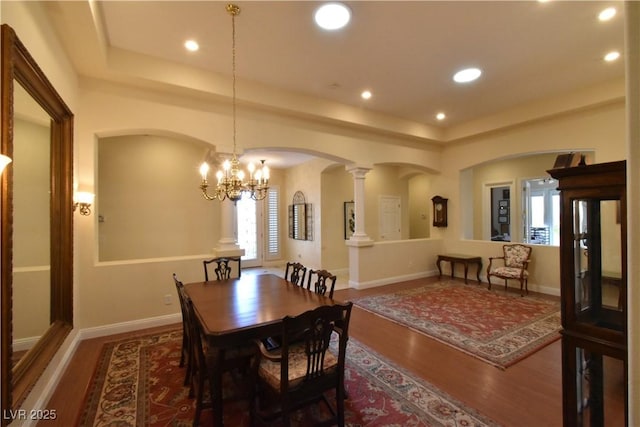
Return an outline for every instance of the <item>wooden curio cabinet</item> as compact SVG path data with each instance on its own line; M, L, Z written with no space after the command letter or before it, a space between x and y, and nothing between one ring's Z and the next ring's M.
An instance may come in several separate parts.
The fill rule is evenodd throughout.
M622 161L548 170L549 174L559 182L560 198L560 255L561 269L563 421L564 426L601 426L626 425L627 377L627 331L626 206L626 162Z

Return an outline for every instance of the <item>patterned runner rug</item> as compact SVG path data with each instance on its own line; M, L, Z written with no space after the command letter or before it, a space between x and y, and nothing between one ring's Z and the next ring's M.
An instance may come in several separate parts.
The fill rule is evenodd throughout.
M494 290L490 291L483 286L467 285L449 280L395 293L372 296L354 300L354 304L364 309L394 321L496 366L502 369L512 365L554 341L560 338L560 303L533 296L522 297Z
M180 357L181 330L170 331L137 337L105 344L88 392L80 422L80 426L191 426L196 402L188 397L188 387L182 386L185 370L178 366ZM346 387L349 398L346 403L346 423L351 426L495 426L494 422L440 391L430 384L415 377L351 338L348 345L346 376ZM248 426L247 401L229 399L224 402L225 426ZM322 417L322 410L300 412L294 425L309 426ZM201 425L211 424L211 410L203 410ZM231 382L225 385L225 395L229 386Z

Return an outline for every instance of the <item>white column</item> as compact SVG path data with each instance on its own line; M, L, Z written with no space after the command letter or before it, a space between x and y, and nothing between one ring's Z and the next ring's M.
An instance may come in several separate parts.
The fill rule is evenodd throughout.
M628 426L640 426L640 288L636 285L640 279L640 223L636 214L640 211L640 156L640 2L631 1L625 3L625 52L624 56L626 71L627 153L627 245L628 249L627 260L627 321L628 343L627 357L628 361Z
M361 256L363 252L372 247L375 242L366 234L365 227L365 176L372 168L371 166L355 165L347 165L346 170L354 176L354 194L355 226L354 233L346 243L349 248L349 286L358 288L360 283L360 270L365 267L361 265Z
M354 198L355 220L355 229L353 234L350 238L350 241L360 241L369 242L371 241L370 237L366 234L365 227L365 175L373 168L354 165L349 165L345 169L354 176Z
M220 232L221 237L218 242L218 246L214 249L215 256L242 256L246 252L238 246L236 235L235 221L236 215L236 206L233 202L226 200L221 202L221 211L220 209L221 216L220 220L221 234Z

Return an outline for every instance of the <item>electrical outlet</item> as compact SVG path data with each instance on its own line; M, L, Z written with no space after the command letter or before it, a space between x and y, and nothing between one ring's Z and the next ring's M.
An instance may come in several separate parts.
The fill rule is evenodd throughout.
M166 294L164 297L164 304L166 305L170 305L172 303L172 299L170 294Z

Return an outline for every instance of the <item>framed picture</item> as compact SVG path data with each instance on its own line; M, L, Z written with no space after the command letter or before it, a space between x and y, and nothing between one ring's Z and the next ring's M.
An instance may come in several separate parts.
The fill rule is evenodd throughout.
M355 230L355 204L353 201L344 202L344 239L347 240L352 236Z
M509 207L509 200L499 200L498 202L498 206L501 208L505 208Z
M503 224L507 224L509 223L509 219L507 215L499 215L498 218L498 223Z

